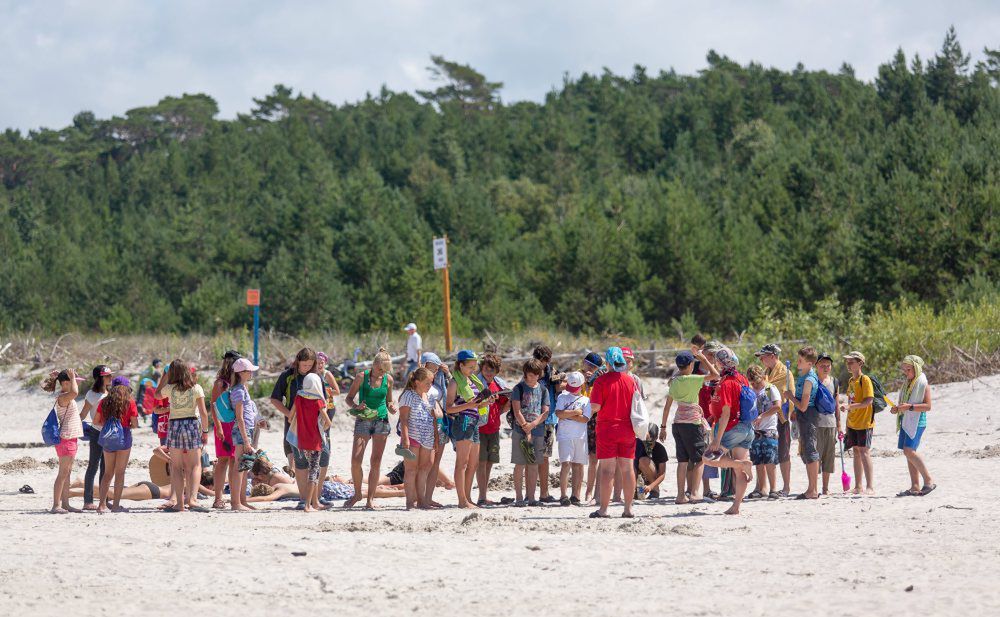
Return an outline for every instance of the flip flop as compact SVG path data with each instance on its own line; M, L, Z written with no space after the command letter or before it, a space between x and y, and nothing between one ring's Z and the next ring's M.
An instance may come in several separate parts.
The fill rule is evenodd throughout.
M19 489L18 490L19 493L24 494L34 494L35 492L33 488L29 485L26 484Z
M795 497L795 500L807 500L818 499L818 495L817 497L810 497L805 494L806 493L801 493Z
M535 465L536 462L533 444L529 439L521 439L519 445L520 448L528 465Z
M635 518L635 515L632 513L623 513L620 518L629 519Z
M936 484L932 484L928 486L924 486L917 494L917 496L925 496L931 492L936 488Z
M895 497L900 497L919 496L921 491L915 491L912 489L906 489L906 490L898 492Z
M598 519L606 518L610 518L610 514L601 514L600 511L593 511L589 516L589 518Z
M195 512L203 513L207 513L211 511L209 509L202 506L188 506L188 510Z
M395 449L395 454L407 460L412 461L417 460L417 455L410 450L405 448L401 445L397 445Z

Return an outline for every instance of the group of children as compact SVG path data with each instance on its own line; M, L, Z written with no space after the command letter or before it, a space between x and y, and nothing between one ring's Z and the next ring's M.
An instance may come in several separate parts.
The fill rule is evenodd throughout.
M604 517L608 499L623 500L629 517L632 498L658 498L669 458L663 444L672 433L676 448L676 504L725 499L734 501L727 513L737 514L755 470L757 483L745 499L789 497L792 443L806 466L808 489L796 499L814 499L828 490L839 440L852 454L856 494L875 492L870 448L876 414L888 407L899 419L899 447L904 450L913 483L900 496L924 495L936 488L917 450L932 400L919 356L907 356L901 365L906 381L898 404L889 404L879 382L864 372L865 356L855 351L843 357L850 378L844 390L832 375L833 359L806 346L797 352L797 377L780 359L779 345L767 344L755 354L759 361L740 374L736 355L723 345L695 336L690 350L677 354L659 429L653 424L646 439L634 438L627 425L607 455L612 416L614 384L626 383L625 394L647 398L641 381L634 373L634 354L627 348L611 348L606 358L588 352L577 369L563 374L553 369L551 349L540 345L520 368L521 379L510 388L500 376L503 361L495 354L461 350L450 368L435 353L425 352L407 370L401 395L394 401L391 356L381 349L369 368L355 377L347 394L348 413L354 416L350 486L344 506L349 508L364 498L369 509L378 495L382 455L392 429L389 416L398 414L396 454L402 458L403 493L407 509L441 507L434 499L444 452L449 443L455 452L454 486L460 507L602 504L593 516ZM266 424L246 386L258 367L234 350L226 353L208 398L190 365L178 359L149 377L157 386L139 398L154 416L161 443L160 454L169 462L173 512L200 508L197 501L209 434L215 441L214 507L224 508L225 485L232 487L229 508L239 511L252 509L246 494L247 474L264 460L257 446L258 431ZM77 405L79 377L70 369L50 375L43 387L58 394L52 410L59 422L58 465L52 513L80 511L69 505L69 476L80 437L90 441L90 456L84 484L84 509L123 511L120 502L138 409L129 381L98 365L81 411ZM284 417L283 441L290 474L285 491L297 493L303 511L329 508L323 486L330 460L330 431L339 387L323 355L304 347L276 382L269 401ZM510 434L514 497L493 502L488 495L492 466L500 462L500 435L505 424ZM549 466L552 456L559 460L559 500L550 494ZM722 468L722 494L711 491L710 481ZM371 443L367 484L361 465ZM98 503L94 505L93 480L100 470ZM608 481L603 501L599 468ZM602 408L607 422L597 427ZM472 495L474 479L479 487L476 500Z

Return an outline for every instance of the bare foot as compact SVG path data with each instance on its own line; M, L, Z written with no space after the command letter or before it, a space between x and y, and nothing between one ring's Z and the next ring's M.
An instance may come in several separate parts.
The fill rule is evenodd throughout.
M60 507L54 507L48 511L50 512L48 513L55 514L68 514L68 512L64 509Z
M869 487L864 490L864 494L867 495L875 495L876 491L874 487Z
M850 491L850 494L857 495L858 495L862 494L862 490L861 487L857 486Z
M81 513L84 511L83 510L71 506L67 504L64 504L63 507L67 512L72 513Z
M315 512L315 507L314 509L312 505L307 505L303 508L303 512L305 512L310 513Z
M355 505L360 501L360 497L353 497L344 502L345 503L341 506L348 509L351 508Z
M108 512L109 511L107 507L103 505L102 505L98 507L97 512L99 514L104 514Z
M237 505L232 507L232 511L243 512L247 511L251 511L252 510L248 507L244 505L240 504Z
M741 512L739 512L739 509L735 504L728 509L724 512L724 514L729 515L737 515Z
M685 496L678 496L680 497L676 498L674 503L677 505L681 505L686 504L691 502L692 500Z
M364 510L369 511L373 511L377 508L371 503L366 503L364 507Z
M430 503L430 507L433 508L437 509L444 508L443 504L440 503L435 501L431 501Z
M464 504L459 504L458 508L465 509L478 509L478 506L470 502L463 505Z
M96 511L98 507L96 504L90 503L89 504L85 504L83 510L88 511Z
M117 513L127 513L130 511L126 508L121 506L114 506L116 507L112 508L112 512Z
M223 501L219 500L216 500L213 504L212 508L215 509L225 509L225 505Z

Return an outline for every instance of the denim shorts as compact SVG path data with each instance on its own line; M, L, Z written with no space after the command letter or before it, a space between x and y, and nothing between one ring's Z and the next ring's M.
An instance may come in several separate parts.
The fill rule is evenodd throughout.
M234 446L248 445L243 442L241 433L235 425L232 431L232 442ZM254 427L247 426L246 429L247 436L251 444L252 444L256 428Z
M451 437L454 442L465 441L470 441L475 444L480 444L480 439L478 421L478 417L473 417L463 414L461 414L456 417L452 418L451 429Z
M723 434L721 441L721 445L728 450L739 448L748 449L751 447L754 437L754 432L750 424L745 422L739 422L734 426Z
M390 425L388 419L379 419L365 420L359 418L355 420L354 436L388 436L390 433Z

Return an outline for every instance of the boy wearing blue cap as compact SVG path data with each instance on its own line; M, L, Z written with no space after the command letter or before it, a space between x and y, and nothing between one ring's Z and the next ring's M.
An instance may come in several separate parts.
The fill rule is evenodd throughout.
M699 346L692 346L692 351L681 351L674 359L678 371L670 381L668 395L664 405L659 441L666 441L668 419L673 403L677 402L677 411L672 429L676 450L677 469L676 476L678 490L675 503L680 504L702 501L701 480L703 469L703 457L707 444L708 427L703 410L699 403L699 395L706 379L711 380L719 379L719 375L712 362L708 361ZM696 360L710 373L706 375L694 373Z

